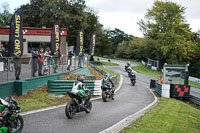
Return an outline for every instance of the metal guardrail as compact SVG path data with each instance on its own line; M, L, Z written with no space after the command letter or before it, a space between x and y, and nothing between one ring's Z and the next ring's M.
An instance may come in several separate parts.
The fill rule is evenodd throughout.
M99 56L96 57L98 58L99 57L111 59L123 60L128 61L140 61L137 59L130 59L124 58L112 57Z
M193 103L199 106L200 106L200 98L196 97L192 95L189 95L189 100Z
M92 67L94 69L100 73L104 75L107 73L94 65L90 63L88 65Z
M21 79L28 79L32 78L36 76L37 77L43 75L53 75L56 73L62 73L67 71L76 70L78 68L79 60L81 65L80 67L87 67L88 65L88 56L84 56L80 58L74 56L71 58L65 55L62 56L58 58L57 58L53 56L44 56L44 61L43 63L39 63L39 61L38 57L33 58L32 56L23 56L17 59L13 57L0 57L0 83L4 83L12 81L15 81L17 78L18 77Z

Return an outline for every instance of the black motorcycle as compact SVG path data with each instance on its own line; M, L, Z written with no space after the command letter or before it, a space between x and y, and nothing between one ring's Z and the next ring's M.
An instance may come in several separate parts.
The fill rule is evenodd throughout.
M4 127L3 126L8 128L8 132L13 133L20 133L22 131L24 124L23 118L19 115L19 114L21 110L19 105L15 100L13 97L8 97L10 98L6 98L6 100L0 98L0 127Z
M87 89L86 91L85 89L85 92L87 96L85 99L85 102L83 106L82 103L83 105L82 100L79 96L78 96L75 94L71 92L68 92L68 94L72 100L66 105L65 112L66 116L70 119L72 119L75 115L76 113L84 111L87 113L90 113L92 108L92 102L90 100L91 95L91 91Z
M133 72L131 75L130 73L130 80L132 85L134 86L136 82L136 76Z
M125 67L125 71L128 72L128 69L130 65L127 65L126 63Z
M107 102L110 97L113 101L114 99L114 95L113 88L110 88L108 85L104 84L101 86L102 92L102 98L104 102ZM113 87L114 87L113 83L112 86Z
M129 77L131 77L132 72L133 72L131 68L129 67L127 71Z

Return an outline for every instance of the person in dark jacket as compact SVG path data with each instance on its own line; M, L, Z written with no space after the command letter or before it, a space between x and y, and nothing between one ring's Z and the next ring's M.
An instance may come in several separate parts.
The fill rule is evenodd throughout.
M71 51L68 53L67 66L68 64L67 70L69 70L70 72L70 68L72 64L72 57L73 55Z
M33 48L32 55L32 76L35 77L35 73L37 72L38 58L38 53L35 48L34 50Z
M44 75L42 73L42 68L44 60L44 56L43 49L42 47L38 53L38 72L39 76L40 76Z
M20 80L20 77L19 79L21 72L21 57L15 57L13 60L14 63L15 73L16 80Z

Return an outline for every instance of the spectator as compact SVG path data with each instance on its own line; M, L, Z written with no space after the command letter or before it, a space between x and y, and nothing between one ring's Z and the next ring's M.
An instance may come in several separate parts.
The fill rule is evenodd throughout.
M1 44L0 53L0 62L3 62L4 66L5 69L5 67L6 59L4 58L6 53L5 47L2 45Z
M35 50L37 49L33 49L32 52L32 76L35 77L35 73L37 72L38 58L38 51Z
M49 49L47 49L44 53L44 61L43 66L44 64L44 69L43 74L46 75L48 74L48 69L49 71L48 67L49 69L48 65L50 65L49 62L50 54L49 53Z
M13 61L14 62L15 74L16 80L20 80L19 75L20 77L21 69L21 57L15 57Z
M163 84L163 81L162 76L159 76L158 81L160 84Z
M68 64L67 70L69 70L70 72L70 68L72 64L72 57L73 55L71 51L68 53L67 66Z
M42 47L38 53L38 75L41 76L42 76L42 65L43 67L44 57L43 49Z
M56 56L52 58L53 71L55 73L57 73L57 70L56 72L58 65L58 58L60 57L56 57Z
M82 56L78 56L78 67L82 68L80 67L82 67L81 64Z

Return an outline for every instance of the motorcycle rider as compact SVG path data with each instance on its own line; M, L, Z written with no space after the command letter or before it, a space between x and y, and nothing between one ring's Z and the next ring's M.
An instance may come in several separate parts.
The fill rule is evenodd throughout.
M130 66L130 60L129 63L128 61L126 65L125 66L126 71Z
M136 80L136 76L134 72L132 71L131 70L130 77L131 82L132 80Z
M113 84L111 79L110 78L110 74L107 73L104 78L102 82L103 85L107 85L108 87L112 89L112 95L113 93L112 99L114 99L114 90L115 92L114 84ZM111 83L112 87L110 85Z
M77 95L81 98L81 102L83 109L84 107L84 105L86 101L87 95L86 96L85 91L86 89L84 83L83 85L84 77L80 76L76 79L78 80L73 83L73 87L71 91L73 93Z

